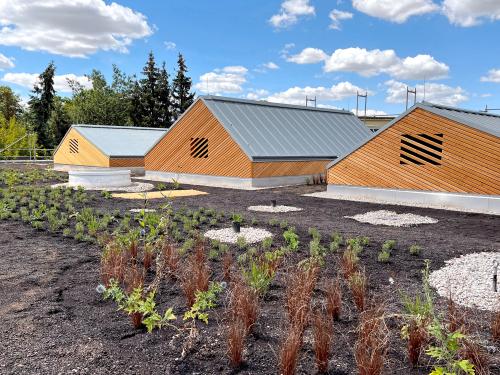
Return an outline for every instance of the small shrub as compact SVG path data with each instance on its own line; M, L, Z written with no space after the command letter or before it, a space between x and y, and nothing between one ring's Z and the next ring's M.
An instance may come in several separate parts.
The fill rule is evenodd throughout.
M318 229L313 227L311 227L308 229L308 233L312 239L318 241L318 243L321 239L321 235Z
M105 199L111 199L112 197L112 193L108 192L110 191L103 190L102 192L101 190L101 196Z
M279 359L280 363L280 375L294 375L298 359L300 348L302 344L302 331L297 327L291 325L286 333L284 342L281 347Z
M349 279L349 285L353 296L354 302L359 312L363 311L365 307L366 293L366 276L364 271L355 271Z
M418 245L414 244L409 247L409 251L411 255L417 256L419 255L421 251L421 247Z
M340 283L340 279L337 277L336 281L328 280L325 290L326 298L326 308L328 315L334 320L339 320L342 308L342 291Z
M304 269L298 266L290 273L287 282L285 305L288 313L289 323L292 326L297 327L301 333L306 326L309 319L310 311L310 303L318 275L320 269L316 266L311 266L310 268Z
M166 242L162 249L163 257L165 264L167 270L171 277L177 278L179 267L180 258L179 254L177 250L172 243Z
M341 234L337 231L333 231L330 237L330 241L338 243L340 246L343 242L343 238Z
M332 323L329 316L328 316L322 311L318 309L313 316L312 322L313 326L313 336L314 340L313 345L318 372L322 374L328 372L328 362L330 354L332 336Z
M218 282L210 282L208 289L205 291L199 290L195 292L195 301L191 307L190 310L185 313L183 319L184 320L192 319L193 321L197 319L202 321L206 324L208 324L208 314L206 310L216 307L216 303L217 296L223 289L222 284Z
M357 269L358 267L359 259L355 251L353 251L348 245L348 248L344 251L341 262L341 266L344 277L344 278L348 280L351 276Z
M233 321L239 320L239 321L243 322L247 333L251 331L257 319L259 308L258 294L240 278L234 281L234 283L230 291L229 300L229 313Z
M238 247L240 250L244 250L247 246L247 242L245 237L243 236L239 236L236 241L236 243Z
M265 251L267 251L271 249L273 241L273 238L271 237L266 237L268 238L264 238L262 242L262 249Z
M231 365L236 368L240 367L243 361L243 356L244 342L246 335L246 331L244 323L237 319L231 322L228 329L227 343L228 347L228 353Z
M275 219L270 219L268 223L269 225L274 227L278 227L280 224L279 220Z
M396 241L394 240L387 240L383 243L382 247L382 251L385 251L390 252L394 249L396 245Z
M383 250L378 253L378 262L384 263L388 263L390 259L391 253L388 251Z
M66 237L70 237L72 236L72 232L70 228L65 228L63 231L63 236Z
M181 286L186 298L187 304L190 309L195 302L197 291L205 291L208 289L210 272L208 265L206 261L204 244L201 240L196 244L194 253L190 255L186 265L183 268L183 273L181 277Z
M279 225L281 229L285 230L286 229L288 228L288 221L284 220L282 220Z
M490 362L491 362L489 353L481 345L474 341L468 338L462 341L462 346L459 353L460 358L462 358L467 361L474 366L473 369L475 375L490 375Z
M212 248L211 250L210 248L208 255L208 259L211 260L215 261L218 260L219 254L217 249Z
M240 225L243 221L243 216L239 214L233 214L232 217L232 221L238 223L240 223Z
M285 240L286 245L290 250L294 251L298 249L299 243L299 237L292 228L288 228L283 234L283 236Z

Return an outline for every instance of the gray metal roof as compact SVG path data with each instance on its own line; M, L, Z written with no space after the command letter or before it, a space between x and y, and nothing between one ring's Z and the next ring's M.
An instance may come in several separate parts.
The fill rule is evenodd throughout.
M361 142L351 150L328 164L327 168L329 168L342 160L363 146L371 140L379 135L384 131L392 126L411 112L418 108L428 111L435 114L463 124L493 135L500 138L500 116L494 114L478 111L474 111L439 105L428 102L423 102L416 104L378 130L377 132L372 133L370 137Z
M203 96L199 97L252 161L275 160L291 160L334 159L350 150L361 141L369 137L371 132L352 112L337 110L290 105L215 96Z
M141 157L145 155L153 145L157 143L166 133L167 129L123 126L75 124L70 127L74 129L106 155L110 157Z

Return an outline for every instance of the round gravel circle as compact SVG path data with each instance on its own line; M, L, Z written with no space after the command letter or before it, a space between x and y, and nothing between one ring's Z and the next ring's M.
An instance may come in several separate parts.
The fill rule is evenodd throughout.
M150 183L136 182L132 182L131 185L123 187L84 187L85 190L105 191L112 192L126 192L137 193L151 191L154 187L154 185ZM53 188L62 187L73 187L75 190L78 189L78 186L73 186L68 183L61 183L50 186Z
M249 211L253 211L269 213L278 213L295 212L302 211L302 208L295 207L291 206L279 205L272 207L274 206L266 205L258 205L254 206L250 206L247 208Z
M381 210L373 211L352 216L345 216L345 218L349 218L360 222L375 225L382 225L400 227L408 227L413 225L428 224L434 224L438 222L438 220L433 218L409 213L399 214L395 211Z
M451 296L452 300L456 303L464 306L483 310L496 311L500 310L500 283L497 284L499 292L493 292L493 263L495 260L500 263L500 253L495 253L484 252L465 255L446 261L446 266L438 270L432 272L429 277L430 285L435 288L440 296L447 298Z
M266 238L274 236L273 234L267 230L263 229L248 227L242 227L239 233L236 233L232 228L226 228L215 230L210 230L205 233L205 237L216 240L226 243L237 243L237 239L241 237L245 238L246 243L251 244L255 243L260 242Z

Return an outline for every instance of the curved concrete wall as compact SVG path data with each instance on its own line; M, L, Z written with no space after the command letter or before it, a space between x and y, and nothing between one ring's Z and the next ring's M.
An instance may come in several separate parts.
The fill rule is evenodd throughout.
M100 170L74 170L68 172L69 178L69 186L98 187L106 188L131 186L131 174L130 170L108 170L104 171Z

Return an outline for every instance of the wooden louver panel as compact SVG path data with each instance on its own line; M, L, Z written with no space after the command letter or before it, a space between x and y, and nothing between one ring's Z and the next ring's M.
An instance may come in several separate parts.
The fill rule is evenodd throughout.
M400 164L405 165L409 164L418 165L423 165L427 164L434 165L441 165L443 146L443 133L437 134L420 134L416 135L404 134L401 136L400 147Z
M208 140L209 139L205 138L195 137L197 138L191 138L190 149L190 153L193 158L208 158Z
M78 141L77 139L70 139L69 142L69 152L72 153L77 153L79 152Z

